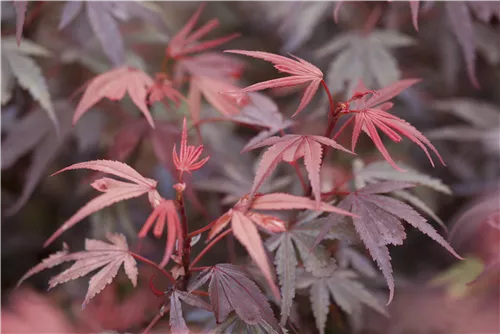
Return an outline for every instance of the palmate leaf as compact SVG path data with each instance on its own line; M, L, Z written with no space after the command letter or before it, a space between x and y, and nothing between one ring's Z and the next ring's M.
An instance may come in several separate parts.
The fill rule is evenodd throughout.
M125 237L120 234L108 234L107 237L110 243L92 239L85 239L85 251L73 253L68 253L67 249L56 253L44 260L39 264L28 271L18 282L18 286L24 281L35 274L68 261L76 261L72 266L53 278L49 282L49 290L59 284L82 277L95 270L101 268L100 271L93 275L89 282L89 287L84 301L82 307L84 307L93 297L104 289L114 278L123 264L125 272L135 287L137 283L138 272L135 259L130 255L127 243Z
M296 277L296 268L298 263L297 254L300 256L306 270L311 273L316 277L327 277L331 276L336 268L336 262L322 245L314 246L315 237L300 229L300 225L297 225L298 228L293 228L267 240L266 245L272 251L276 250L275 263L281 289L282 300L281 301L281 325L285 324L290 312L295 293Z
M108 71L93 78L89 83L75 111L73 119L74 124L92 107L102 99L107 98L114 101L123 99L126 93L128 93L133 102L141 111L147 120L151 127L155 127L154 122L147 105L146 100L150 87L154 84L154 80L147 74L137 69L126 66L122 66Z
M264 320L255 325L250 325L245 322L238 317L235 312L232 312L227 318L226 320L219 324L209 332L212 334L223 334L242 333L265 334L277 334L279 333L268 324ZM285 328L281 327L282 333L287 334L288 332Z
M67 112L70 106L66 101L58 101L54 102L54 107L59 124L59 132L55 133L52 121L48 118L44 110L39 108L28 114L14 124L9 130L1 145L2 153L1 170L11 168L19 159L31 152L31 162L28 169L21 193L19 197L6 212L9 215L15 214L24 206L40 181L44 176L46 169L72 134L71 115ZM27 45L23 43L21 47Z
M456 98L436 101L432 104L435 110L449 113L468 123L468 125L449 125L431 130L426 133L427 136L436 140L448 140L460 142L463 141L479 141L484 145L487 152L497 155L500 149L500 116L500 107L480 100Z
M251 195L255 194L263 182L274 170L280 161L285 161L290 163L294 162L303 157L313 193L315 197L317 205L321 202L320 190L320 167L322 159L322 145L328 146L348 153L352 153L331 139L322 136L302 135L285 135L282 137L271 137L246 149L249 150L265 146L272 145L263 155L252 186Z
M479 83L476 76L476 40L474 36L474 31L472 11L477 18L485 23L489 23L490 17L495 16L500 19L500 5L496 2L488 2L484 1L474 2L458 1L453 3L445 3L444 7L451 30L457 39L457 41L461 48L466 65L469 78L475 87L479 89Z
M398 181L411 182L418 186L424 186L445 194L451 195L452 193L451 189L441 181L441 180L419 172L399 161L398 165L405 169L405 172L395 172L391 165L385 161L377 161L369 164L363 167L355 173L355 177L358 181L370 183L374 183L382 181ZM437 215L422 199L405 190L396 190L393 194L420 210L432 218L442 227L447 230L446 226L442 220Z
M255 283L251 280L236 266L229 264L218 264L203 271L192 284L189 288L190 293L205 284L209 279L209 295L217 323L225 321L230 313L233 309L239 317L249 325L255 325L264 321L272 327L277 333L282 333L281 329L266 298L261 292Z
M267 258L261 238L256 227L271 233L285 232L285 222L271 215L258 213L252 210L289 210L300 209L317 210L338 213L342 215L351 215L350 213L323 202L318 206L316 202L306 197L301 197L283 193L272 193L274 194L257 195L252 199L248 196L243 197L235 206L220 217L213 223L212 228L208 236L209 240L222 231L225 227L231 223L234 235L245 247L251 257L259 267L278 300L280 295L274 281L270 266ZM305 259L313 245L313 239L308 242L302 237L299 250ZM322 263L317 263L312 256L311 261L306 262L312 270L323 267Z
M55 175L68 170L81 169L88 169L114 175L130 181L131 182L125 182L105 177L99 179L90 184L93 188L103 193L89 202L81 208L71 217L44 243L44 247L46 247L67 230L88 216L108 206L120 201L141 196L146 193L154 195L149 198L155 198L157 181L150 179L144 177L131 167L123 163L117 161L103 160L94 160L75 164L67 167L53 174Z
M270 88L276 88L308 84L303 95L298 108L292 116L293 118L308 105L316 93L323 78L323 74L319 68L308 62L292 55L293 59L270 53L258 51L232 50L224 50L226 52L244 55L264 60L272 63L279 72L290 74L292 76L270 80L252 85L238 91L228 92L234 94L239 94L257 91Z
M174 290L170 297L170 309L169 314L170 318L169 320L171 328L172 333L179 334L186 334L190 333L189 329L183 317L181 301L185 303L198 308L202 308L210 312L212 309L211 305L210 305L198 297L195 296L184 291Z
M388 316L387 310L383 306L361 283L357 281L358 276L354 272L347 270L336 270L330 277L324 278L316 278L301 271L299 271L297 287L301 289L309 287L311 304L316 321L316 326L321 334L325 333L325 328L330 302L330 295L340 308L350 316L354 316L359 315L364 305L367 306L381 314Z
M251 147L279 132L295 124L295 122L284 118L282 114L279 112L278 107L273 100L263 94L257 93L248 93L249 103L242 108L240 113L232 117L232 120L241 123L261 127L267 129L262 131L257 135L248 141L242 151L248 150Z
M159 30L165 32L166 27L161 15L143 4L135 1L126 2L112 1L87 2L79 1L68 1L63 9L59 26L60 31L65 28L85 9L86 18L94 34L100 42L105 53L115 66L123 65L125 61L125 52L123 39L119 30L119 21L127 21L134 17L136 17L155 26Z
M394 282L390 257L387 245L401 245L406 236L401 220L406 222L432 238L456 257L462 259L446 241L437 233L433 227L410 206L397 200L380 194L396 191L414 186L413 184L405 182L387 181L366 186L351 194L339 203L339 208L350 210L359 217L353 217L355 229L372 257L376 261L388 284L390 292L388 303L392 300L394 293ZM340 218L335 215L330 215L330 220L326 223L318 237L317 242L323 238L331 227Z
M20 86L29 91L30 95L37 101L47 113L49 117L58 129L58 121L54 110L46 81L42 74L40 67L28 56L41 56L46 57L50 56L50 52L43 47L27 40L23 40L23 44L18 47L15 40L11 38L2 38L2 72L11 73L17 80ZM2 104L8 101L10 95L6 97L2 96ZM9 80L7 76L5 79Z
M384 87L400 79L401 75L397 62L388 49L409 46L415 42L410 37L394 31L388 30L376 30L366 36L359 32L350 32L339 36L334 39L315 52L317 57L324 57L333 53L338 53L329 66L327 77L327 82L330 90L334 92L344 91L346 96L351 96L354 92L359 81L361 80L369 87L373 89Z
M389 137L393 141L398 142L402 140L402 136L405 136L417 145L424 151L432 166L434 165L429 149L437 156L443 165L445 164L439 153L432 143L419 131L406 121L387 112L394 104L388 101L408 88L420 81L420 79L404 79L396 82L377 91L371 91L366 89L361 81L356 91L352 97L346 102L340 104L341 112L352 116L342 127L337 134L346 129L350 122L354 122L353 131L351 142L352 150L354 151L361 133L363 132L368 135L382 155L394 168L400 171L405 171L396 165L386 148L378 132L379 130Z

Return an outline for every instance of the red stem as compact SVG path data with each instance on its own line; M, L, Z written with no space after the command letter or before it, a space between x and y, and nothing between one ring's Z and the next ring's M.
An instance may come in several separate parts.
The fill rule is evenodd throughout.
M213 221L205 226L197 230L192 232L187 235L188 238L191 238L204 232L212 228L212 226L218 221L216 220Z
M322 79L321 83L323 87L327 94L329 102L330 107L330 111L328 119L328 125L324 135L324 137L330 138L337 122L340 114L340 109L335 109L335 104L333 98L325 81ZM320 167L320 169L327 157L327 154L331 146L324 145L323 157ZM306 197L310 197L312 194L312 186L308 186L310 187L306 193Z
M208 297L209 296L208 292L196 290L194 291L192 291L191 294L200 296L204 296Z
M177 193L177 200L179 207L179 211L181 215L181 220L182 234L184 237L182 253L182 263L184 270L185 274L181 282L180 287L181 290L185 290L190 277L189 267L190 267L191 240L188 234L188 230L187 219L182 193ZM180 182L182 182L182 178L180 178Z
M133 257L138 260L142 262L150 265L154 267L158 270L165 276L173 283L175 284L175 280L172 275L159 266L158 264L138 254L131 251L127 252Z
M210 266L201 266L203 267L198 267L190 268L191 271L202 271L206 269L210 268Z
M209 250L219 241L226 236L233 230L230 228L222 233L208 244L198 255L192 262L190 268L188 269L191 269L208 251Z

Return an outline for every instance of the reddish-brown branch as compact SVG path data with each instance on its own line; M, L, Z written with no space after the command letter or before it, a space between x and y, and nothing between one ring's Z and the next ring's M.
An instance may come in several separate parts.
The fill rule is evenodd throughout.
M198 267L190 268L191 271L202 271L206 269L210 268L210 266L201 266L203 267Z
M182 234L184 237L182 248L182 265L184 269L185 274L183 277L179 287L182 290L186 290L190 275L189 269L190 265L191 241L191 237L189 237L188 232L187 218L183 198L182 193L178 193L177 200L181 217L181 222Z
M170 308L170 305L167 305L164 310L156 315L147 327L142 333L143 334L147 334L152 328L161 318L165 313L169 312Z
M207 253L216 243L229 234L232 230L231 228L222 233L213 240L200 252L196 258L192 261L190 269Z
M194 291L192 291L191 294L195 295L208 297L209 296L208 292L196 290Z
M131 251L129 251L129 254L137 260L150 265L154 267L158 270L165 276L173 283L175 284L175 280L172 275L162 268L156 263L138 254Z

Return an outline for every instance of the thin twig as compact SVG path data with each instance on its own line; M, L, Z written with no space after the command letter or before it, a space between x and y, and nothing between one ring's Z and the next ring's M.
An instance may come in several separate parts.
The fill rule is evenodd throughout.
M213 221L205 226L197 230L192 232L187 235L188 238L191 238L204 232L212 228L212 226L218 221L216 220Z
M209 250L219 241L224 237L229 234L232 230L231 228L222 233L208 244L198 255L192 262L190 267L189 269L193 268L194 266L208 251Z
M163 312L157 314L150 323L147 327L142 333L143 334L147 334L152 328L161 318L167 311L168 313L170 309L170 305L168 305L163 311Z
M165 276L173 283L175 284L176 281L175 280L172 275L162 268L156 263L138 254L131 251L129 251L129 254L136 259L142 262L150 265L154 267L158 270Z

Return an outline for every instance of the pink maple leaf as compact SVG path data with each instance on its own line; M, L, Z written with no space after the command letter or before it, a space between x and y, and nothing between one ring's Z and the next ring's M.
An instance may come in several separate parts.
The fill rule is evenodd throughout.
M270 80L264 82L258 83L232 93L244 93L266 89L270 88L285 87L300 85L308 83L298 108L292 117L296 116L299 112L303 110L312 99L323 79L323 74L319 68L308 62L298 57L292 56L296 59L293 59L270 53L258 51L232 50L225 50L225 52L240 54L264 60L273 63L275 68L280 72L291 74L291 76Z
M89 169L114 175L127 180L131 182L125 182L105 177L99 179L90 184L93 188L103 193L103 194L93 199L81 208L71 217L44 243L45 248L64 232L88 216L102 209L120 201L141 196L146 193L150 195L156 193L156 187L157 181L150 179L144 177L131 167L123 163L117 161L103 160L94 160L75 164L65 168L53 174L55 175L68 170L81 169Z
M148 92L150 88L154 83L153 79L145 73L137 69L126 66L122 66L98 75L89 82L84 94L79 103L75 112L73 120L74 125L81 116L102 99L107 98L114 101L121 100L127 91L133 102L145 116L150 125L154 128L154 122L146 103Z
M91 299L105 288L105 286L112 282L122 264L124 265L125 272L135 288L137 284L138 271L135 260L129 251L126 239L123 235L109 233L106 238L112 243L107 243L99 240L89 239L85 239L85 251L70 253L65 249L50 256L39 264L31 269L19 280L18 285L33 275L44 270L58 265L68 261L76 261L72 266L49 280L49 290L59 284L82 277L95 270L101 268L97 273L93 275L89 282L89 287L84 301L82 307L84 307Z
M443 165L445 164L437 150L425 136L409 123L387 112L394 104L388 101L409 87L420 81L420 79L405 79L390 85L377 91L368 91L361 82L356 92L351 99L346 102L340 104L340 112L353 115L343 126L339 131L336 136L346 128L348 124L354 121L354 126L351 144L354 152L361 131L365 132L371 139L384 158L396 169L400 171L404 171L402 168L398 167L389 154L382 141L377 131L377 128L387 135L392 141L399 142L402 138L400 134L406 137L418 145L426 154L433 167L434 163L427 148L428 147L435 153ZM355 107L351 107L351 102L355 102Z
M170 41L166 51L167 55L173 58L178 58L185 55L210 49L227 42L239 36L237 32L224 37L202 42L198 41L219 25L219 21L214 18L194 32L193 30L205 5L203 2L197 10L184 26Z
M180 175L179 178L182 179L182 175L185 171L189 173L199 169L209 160L209 156L199 161L197 161L200 157L203 151L203 145L195 146L187 145L187 137L186 118L184 118L183 123L183 127L180 150L179 155L177 155L175 143L174 146L172 155L173 157L173 161L178 171L180 171Z
M255 194L264 181L274 170L280 161L285 161L291 163L303 157L311 186L316 200L316 204L319 205L321 201L320 174L320 169L322 158L322 145L327 145L333 148L341 150L348 153L353 153L331 139L322 136L304 135L286 135L282 137L271 137L245 149L248 150L270 145L272 146L263 154L262 159L258 168L250 194Z
M240 60L235 57L215 52L203 52L203 53L188 57L185 57L177 61L173 70L173 77L175 82L181 82L186 75L197 76L202 76L221 79L231 81L240 78L245 64Z
M256 195L252 201L248 195L240 199L233 208L228 211L212 223L212 228L208 236L208 241L220 232L230 223L234 235L246 249L259 268L270 285L275 295L279 299L280 293L274 281L271 269L264 248L262 240L258 232L257 227L272 233L277 233L286 231L286 225L284 221L271 215L263 214L251 210L286 210L301 209L318 210L337 213L344 215L353 216L350 212L335 207L326 203L320 202L319 206L315 201L308 198L282 193L272 193L274 194Z
M222 94L225 92L233 91L240 88L231 83L220 79L206 76L193 76L191 79L190 90L189 88L188 98L190 106L190 111L192 119L195 123L199 122L201 109L201 96L203 95L210 105L211 105L224 116L233 116L239 114L240 108L246 104L248 100L245 94Z
M180 222L174 202L171 200L166 200L158 196L153 202L154 209L146 221L144 225L138 234L139 238L144 238L155 222L156 222L153 233L156 238L160 238L162 236L166 221L168 230L167 235L167 239L165 249L164 256L159 266L161 267L165 267L172 256L176 240L180 242L184 239Z
M172 101L177 108L182 100L184 100L184 96L173 87L173 84L167 77L164 73L157 73L155 82L148 90L149 95L148 97L148 101L150 105L158 101L162 101L166 98Z

